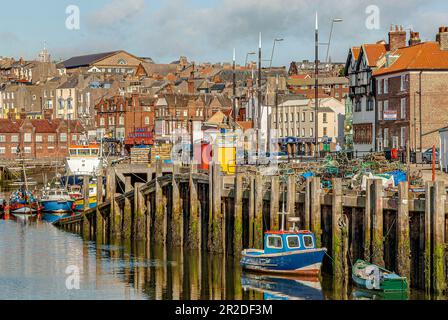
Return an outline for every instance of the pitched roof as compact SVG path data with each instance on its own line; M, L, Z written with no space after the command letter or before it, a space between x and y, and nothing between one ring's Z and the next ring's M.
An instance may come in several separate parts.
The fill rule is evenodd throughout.
M353 58L356 60L358 60L361 49L360 47L352 47L351 50L352 50Z
M408 47L400 48L390 54L393 56L399 57L387 68L385 64L372 74L376 76L408 70L448 70L448 51L441 50L439 44L436 42L427 42Z
M367 63L369 67L375 67L379 58L384 54L387 52L387 45L383 43L377 43L375 44L365 44L362 46L362 50L365 54Z
M67 69L83 67L87 67L94 63L95 62L103 59L114 54L118 53L120 51L113 51L111 52L99 53L73 57L67 60L62 62L62 65Z
M20 123L9 119L0 119L0 133L18 133L20 128Z

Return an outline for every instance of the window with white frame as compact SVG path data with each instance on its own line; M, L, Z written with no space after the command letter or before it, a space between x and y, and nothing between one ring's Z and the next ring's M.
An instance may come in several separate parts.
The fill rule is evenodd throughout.
M404 148L406 145L406 127L401 127L400 140L400 146Z
M302 137L305 137L305 128L302 128Z
M0 147L0 154L5 154L6 152L6 148L4 147Z
M36 143L41 143L43 140L43 138L41 134L37 134L36 137Z
M30 147L24 147L24 153L27 154L31 154L32 152L32 148Z
M388 148L389 146L389 129L387 128L385 128L383 132L383 140L384 138L383 146L384 148Z
M4 135L0 135L0 144L2 142L6 142L6 136Z
M31 142L32 138L32 134L30 133L25 133L24 136L24 142L29 143Z
M389 81L388 79L384 79L384 94L388 94L388 87Z
M378 94L382 94L382 84L383 80L377 80L377 88Z
M313 128L310 128L310 132L308 133L310 133L310 137L314 137L314 132Z
M402 98L401 101L401 107L400 111L401 117L402 119L406 119L407 100L406 98Z
M60 141L62 142L66 142L67 140L67 133L61 133L60 136Z
M11 154L17 154L18 148L16 147L11 147Z
M19 140L19 136L17 135L12 135L11 138L11 142L18 142Z
M150 118L149 117L145 117L145 122L144 120L145 124L145 125L149 125L150 123Z
M313 122L314 120L314 112L311 112L310 115L310 122Z
M406 82L407 78L406 75L401 75L400 83L401 83L400 87L401 91L405 91L407 88Z

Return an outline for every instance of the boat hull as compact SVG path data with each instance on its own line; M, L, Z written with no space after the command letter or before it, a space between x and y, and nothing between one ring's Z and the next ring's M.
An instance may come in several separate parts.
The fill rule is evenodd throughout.
M318 249L302 250L273 254L264 254L254 250L245 250L242 255L241 264L242 268L249 271L273 274L289 274L307 276L316 276L320 273L322 261L326 251L326 248Z
M394 273L390 271L375 265L366 262L359 259L354 265L352 269L352 279L355 285L359 288L367 290L387 292L396 292L407 291L408 287L407 280L405 277L401 277ZM377 283L375 283L375 279L377 279ZM375 275L375 269L377 272Z
M52 213L53 212L59 213L60 212L71 212L73 207L74 200L65 200L61 201L55 200L44 200L46 201L41 201L43 211L46 212Z
M84 199L79 199L75 200L75 208L74 210L78 212L83 211L84 211ZM96 196L94 197L90 197L89 200L89 208L95 208L97 205Z

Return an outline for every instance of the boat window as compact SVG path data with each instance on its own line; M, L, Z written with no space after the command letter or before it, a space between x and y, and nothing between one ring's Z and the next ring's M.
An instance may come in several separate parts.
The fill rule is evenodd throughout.
M78 155L85 156L89 156L90 154L89 149L79 149L78 151Z
M267 247L273 249L282 249L283 247L282 242L282 238L279 236L269 236L268 239Z
M92 149L91 151L92 155L98 155L99 154L99 150L97 149Z
M49 192L49 195L56 195L56 193L54 192Z
M314 248L314 241L312 236L308 235L304 235L302 239L303 239L304 244L305 248Z
M77 150L76 149L72 149L71 148L70 153L71 156L75 156L77 154Z
M300 248L299 236L288 236L287 239L288 248L292 249L295 248Z

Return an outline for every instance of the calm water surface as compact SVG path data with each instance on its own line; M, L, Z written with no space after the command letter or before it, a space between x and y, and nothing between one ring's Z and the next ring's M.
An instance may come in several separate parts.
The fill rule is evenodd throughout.
M334 286L331 277L325 276L320 279L297 279L255 275L243 273L237 260L184 250L151 247L146 243L116 242L109 244L101 244L85 241L78 235L65 232L43 222L25 223L0 220L0 299L177 299L239 299L315 299L357 299L406 298L401 296L389 297L373 296L344 287ZM75 266L80 272L80 289L68 290L66 286L67 276L66 271L69 266ZM425 298L414 291L409 298L420 299Z

